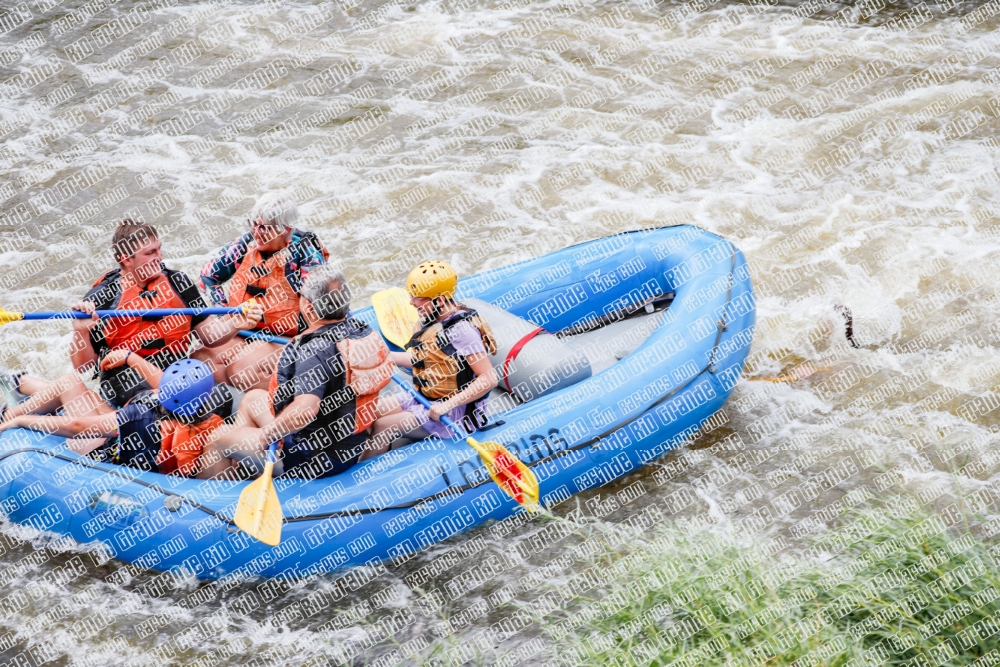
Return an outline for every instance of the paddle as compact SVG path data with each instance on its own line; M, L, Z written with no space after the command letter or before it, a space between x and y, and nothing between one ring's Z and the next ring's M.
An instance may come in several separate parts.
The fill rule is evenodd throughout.
M259 340L265 342L273 343L281 345L285 345L291 342L290 338L271 335L255 330L242 330L237 332L239 336L242 336L252 340Z
M276 546L280 543L283 515L272 478L273 469L275 464L277 442L272 442L269 447L267 460L262 475L244 489L240 496L234 518L234 523L247 534L270 546Z
M472 437L467 435L466 441L480 456L484 462L491 477L497 485L528 510L536 511L539 501L539 487L537 479L531 470L515 457L500 443L493 441L481 443ZM423 406L430 409L432 403L404 380L393 374L392 380L404 388ZM447 415L442 415L441 421L456 433L461 435L462 431Z
M410 298L407 292L400 288L393 288L375 293L372 297L372 301L383 337L398 347L403 349L417 329L419 321L419 315L416 309L410 303Z
M245 313L245 306L237 307L187 308L156 309L144 310L97 310L96 314L102 318L157 317L207 315L236 315ZM89 319L91 315L78 311L48 311L29 313L25 313L0 309L0 326L11 322L31 320L72 319ZM257 330L243 330L236 332L241 336L252 339L279 344L287 344L291 339L271 335Z
M183 316L210 315L232 315L244 313L244 307L236 307L190 308L174 308L139 310L98 310L94 312L101 318L161 317L167 317L176 315ZM79 311L47 311L28 313L0 309L0 325L17 321L63 319L90 319L92 315Z

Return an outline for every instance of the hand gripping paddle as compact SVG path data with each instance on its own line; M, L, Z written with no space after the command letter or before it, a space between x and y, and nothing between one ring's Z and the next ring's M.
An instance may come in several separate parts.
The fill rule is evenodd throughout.
M468 435L465 442L477 452L485 464L490 476L497 485L520 504L530 511L537 510L539 502L539 483L533 472L501 444L494 441L480 442ZM432 403L404 380L393 374L392 380L403 387L419 402L429 410ZM440 420L456 434L461 434L462 430L447 416L443 415Z

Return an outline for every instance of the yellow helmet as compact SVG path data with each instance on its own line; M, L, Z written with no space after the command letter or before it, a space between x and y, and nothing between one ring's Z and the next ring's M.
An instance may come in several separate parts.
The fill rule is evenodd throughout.
M412 296L432 299L441 296L452 298L457 288L457 275L451 265L441 260L433 260L420 264L409 273L406 285L407 292Z

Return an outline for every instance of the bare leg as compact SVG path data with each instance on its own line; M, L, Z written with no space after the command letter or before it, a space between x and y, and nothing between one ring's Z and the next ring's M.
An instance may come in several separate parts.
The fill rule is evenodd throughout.
M253 389L267 390L283 347L276 344L259 341L247 341L235 354L231 353L225 357L227 378L228 383L244 391L249 391Z
M102 445L106 442L106 438L66 438L66 448L82 456L85 456Z
M68 377L69 388L61 396L62 405L65 415L74 418L115 412L113 408L105 403L97 393L87 388L77 374L71 373L59 378L56 383ZM67 438L66 443L67 448L77 453L85 456L105 443L106 439L102 437L96 438Z
M430 434L424 429L416 416L409 412L402 409L397 399L391 395L380 397L378 408L380 416L373 425L373 433L365 445L365 449L361 455L359 461L365 460L386 452L393 441L400 437L409 437L417 439L427 438Z
M232 457L234 453L254 454L260 451L259 447L252 444L255 440L254 436L259 429L249 426L231 426L218 429L209 436L199 460L200 470L196 476L199 480L225 476L234 466Z
M110 413L115 411L103 401L97 393L89 390L76 373L69 373L52 382L23 374L19 379L18 390L22 393L29 395L29 399L18 405L9 407L4 416L4 421L20 415L51 412L63 407L65 415L73 418ZM69 437L65 442L67 449L84 456L106 443L106 438L91 438Z
M264 390L254 389L246 393L240 404L234 424L222 426L211 434L205 444L203 452L199 459L200 469L196 477L200 479L224 478L233 468L232 454L236 452L253 452L260 451L246 446L246 439L248 435L254 434L256 430L273 422L275 418L270 409L270 396Z
M10 407L5 414L5 421L17 416L50 412L62 407L68 417L78 417L109 413L114 410L104 402L97 393L89 390L76 373L69 373L52 382L22 375L21 386L32 390L30 399L20 404Z
M15 388L22 393L29 396L34 394L51 384L48 380L31 376L23 373L18 380L19 386Z
M29 399L17 405L10 406L4 415L4 421L26 414L34 414L38 412L50 412L61 406L61 402L58 397L59 391L54 382L22 374L19 379L19 386L15 388L22 393L28 395Z
M238 427L243 426L251 426L260 428L273 422L275 418L271 411L271 404L270 397L267 392L259 389L251 389L244 397L240 404L234 425Z

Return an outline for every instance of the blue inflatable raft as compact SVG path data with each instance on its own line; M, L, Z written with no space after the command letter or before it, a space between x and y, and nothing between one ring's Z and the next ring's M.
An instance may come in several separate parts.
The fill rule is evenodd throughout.
M532 468L539 481L543 504L552 504L625 475L684 442L722 406L737 381L754 332L755 302L747 265L741 252L727 240L690 225L621 233L461 280L458 297L490 302L588 352L593 368L585 379L524 401L509 394L476 438L499 441ZM17 428L0 434L0 507L9 520L100 546L107 555L156 570L189 573L201 579L303 576L386 559L403 560L421 548L483 523L508 517L522 509L490 480L478 455L461 440L418 442L371 459L336 477L311 481L277 478L278 493L285 516L281 545L271 548L238 531L231 519L239 494L248 482L194 481L95 462L66 450L63 439ZM377 327L371 307L354 314Z

